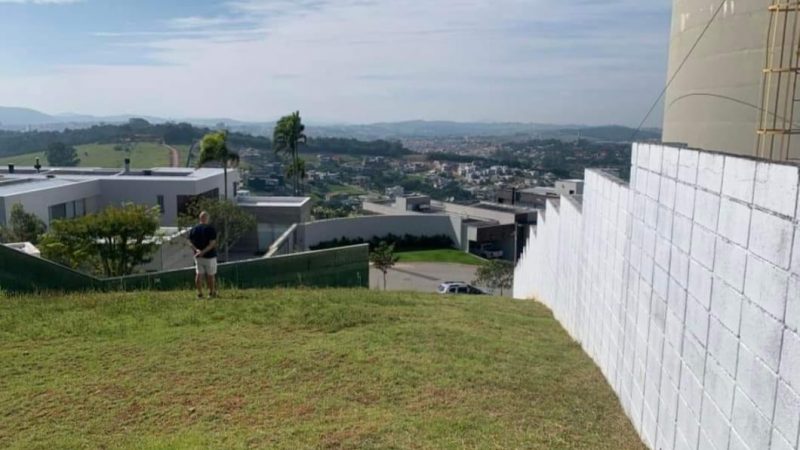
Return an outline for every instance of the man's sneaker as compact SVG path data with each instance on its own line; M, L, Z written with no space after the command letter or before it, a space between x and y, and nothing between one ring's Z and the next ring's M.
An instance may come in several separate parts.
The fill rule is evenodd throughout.
M197 296L198 299L203 299L204 297L205 296L201 293L198 293Z

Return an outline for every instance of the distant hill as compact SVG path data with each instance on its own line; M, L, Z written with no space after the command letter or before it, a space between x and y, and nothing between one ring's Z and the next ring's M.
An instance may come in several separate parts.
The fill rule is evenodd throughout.
M491 136L492 137L528 139L532 138L574 140L579 137L599 141L628 142L635 131L628 127L612 125L606 126L586 126L574 124L563 125L534 123L500 122L492 123L415 120L411 121L348 125L315 124L311 121L306 121L308 135L312 137L324 137L367 140L393 140ZM102 124L125 124L132 118L143 118L153 124L164 124L168 122L184 122L204 128L214 128L221 123L231 131L260 136L271 136L274 122L248 122L227 118L194 118L168 119L150 116L132 115L98 116L71 113L55 115L46 114L29 108L0 107L0 129L21 131L31 128L42 131L62 131L67 128L83 129ZM657 129L644 129L637 136L638 140L659 140L662 132Z
M58 119L54 117L32 109L13 107L4 107L0 106L0 126L21 126L38 125L50 123Z

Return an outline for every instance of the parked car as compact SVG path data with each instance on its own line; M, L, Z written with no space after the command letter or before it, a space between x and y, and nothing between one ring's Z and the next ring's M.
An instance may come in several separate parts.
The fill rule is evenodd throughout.
M449 281L443 283L438 287L437 292L444 295L447 294L478 295L488 295L484 291L465 282L457 282Z
M486 244L481 244L477 250L477 254L482 257L486 259L498 259L502 258L504 253L502 249L497 246L493 244L485 243Z

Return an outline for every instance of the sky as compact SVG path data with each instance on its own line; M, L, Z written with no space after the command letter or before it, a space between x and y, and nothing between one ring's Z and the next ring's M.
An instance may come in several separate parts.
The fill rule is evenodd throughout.
M669 0L243 0L0 0L0 105L29 107L49 113L76 113L100 115L137 114L173 118L223 117L252 121L270 121L296 109L313 122L364 123L421 119L467 121L637 125L665 83L671 13ZM659 112L647 124L660 126Z

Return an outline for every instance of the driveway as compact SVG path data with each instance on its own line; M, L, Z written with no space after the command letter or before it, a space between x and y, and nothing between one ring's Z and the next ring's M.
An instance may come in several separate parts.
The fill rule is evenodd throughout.
M477 267L469 265L442 263L399 263L387 273L387 289L394 291L414 291L432 293L436 292L437 287L444 281L463 281L472 284ZM370 272L370 289L383 289L383 277L381 272L371 267Z

